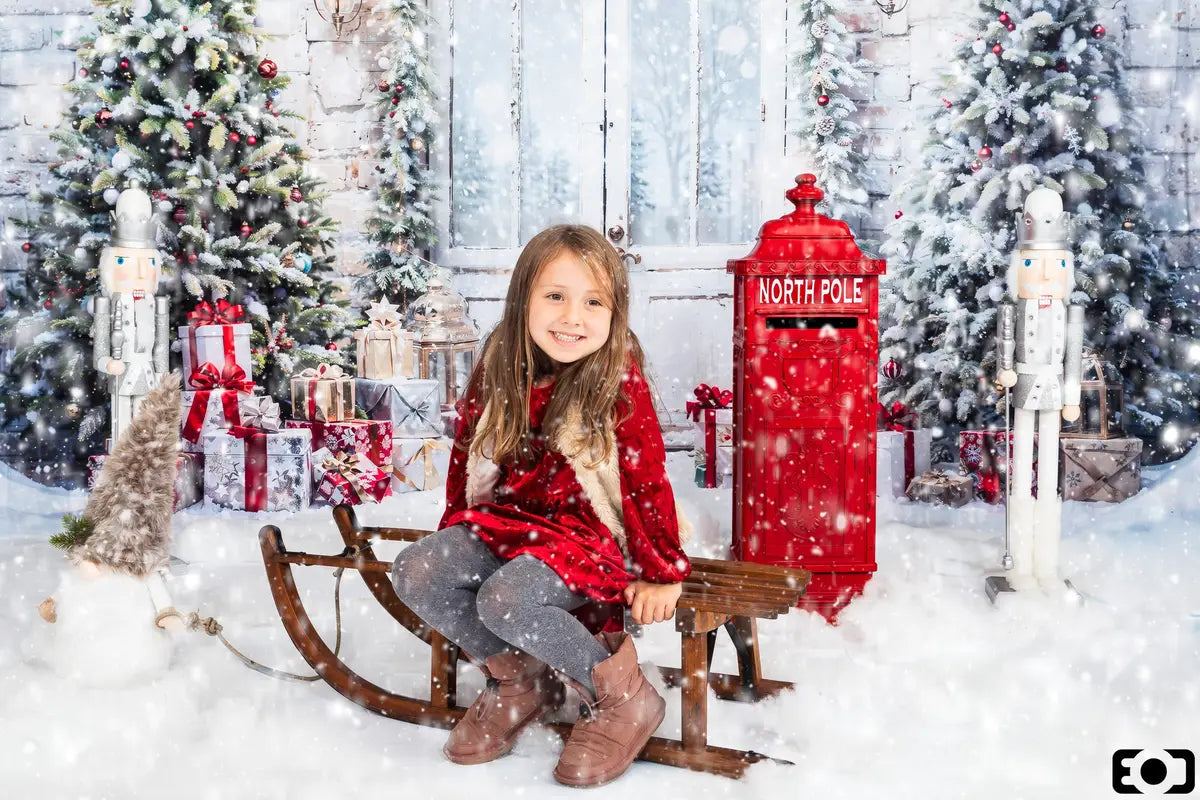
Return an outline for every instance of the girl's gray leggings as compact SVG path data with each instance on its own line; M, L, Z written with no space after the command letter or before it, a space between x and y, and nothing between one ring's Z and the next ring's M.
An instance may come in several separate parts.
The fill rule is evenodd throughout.
M392 568L392 581L399 598L427 624L479 660L517 647L574 679L595 695L591 674L592 668L609 657L609 653L570 612L588 601L572 592L553 570L531 555L523 554L505 562L494 556L488 547L464 525L455 525L410 544L397 556Z

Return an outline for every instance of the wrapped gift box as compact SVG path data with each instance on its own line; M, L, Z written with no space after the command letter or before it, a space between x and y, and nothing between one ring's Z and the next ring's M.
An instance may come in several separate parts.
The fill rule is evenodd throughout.
M181 408L181 449L186 452L203 453L202 439L205 434L221 432L233 426L242 424L239 412L239 404L243 399L253 396L251 392L231 389L188 390L182 393Z
M315 501L322 501L331 505L346 504L357 505L369 502L380 502L391 493L392 476L390 467L380 467L365 457L351 452L335 453L328 449L321 449L312 454Z
M1139 438L1125 438L1103 439L1066 438L1061 441L1062 491L1063 499L1095 501L1119 502L1140 491L1140 461L1143 444Z
M974 481L971 475L952 475L937 471L925 471L913 479L907 488L906 493L911 500L960 507L969 503L974 496Z
M323 364L316 368L308 368L290 378L293 417L304 420L329 422L355 419L355 379L345 375L339 366Z
M386 381L358 378L356 384L359 404L370 419L391 421L395 438L414 439L438 438L444 434L445 426L441 413L438 382L431 380L419 380L397 379Z
M326 448L334 453L354 453L365 457L377 466L391 464L393 451L393 430L390 422L370 420L345 420L337 422L318 422L302 420L287 420L284 427L291 429L304 429L310 431L313 453Z
M398 438L394 440L393 457L393 488L395 492L422 491L440 488L444 485L454 440L447 437L426 439L416 439Z
M183 358L183 374L187 379L204 363L211 363L223 368L228 365L237 365L249 379L252 375L251 347L250 343L251 325L247 323L232 324L192 325L179 327L178 332Z
M389 380L397 378L414 378L414 355L412 334L395 325L382 327L373 323L367 327L354 331L353 335L356 343L357 373L359 377L377 380Z
M204 456L200 453L182 452L177 456L174 486L174 499L173 510L176 512L200 502L203 497ZM89 490L92 489L108 456L104 455L89 456L89 467L87 485Z
M1005 432L989 430L985 431L962 431L959 435L959 473L973 476L977 495L990 504L997 504L1004 500L1006 481L1012 470L1006 466L1008 461L1008 449L1005 445ZM1033 473L1033 495L1037 496L1037 438L1035 434ZM1013 435L1010 431L1007 436L1010 443Z
M693 411L694 432L693 436L694 446L693 453L696 465L696 485L702 488L717 488L732 485L732 462L734 440L733 429L733 408L698 408Z
M929 470L932 436L932 429L900 430L877 430L877 496L904 497L909 485L916 477Z
M311 433L304 430L284 430L273 432L244 428L206 434L202 439L205 455L204 474L204 493L207 502L230 508L252 511L300 511L310 504L312 484L311 453Z

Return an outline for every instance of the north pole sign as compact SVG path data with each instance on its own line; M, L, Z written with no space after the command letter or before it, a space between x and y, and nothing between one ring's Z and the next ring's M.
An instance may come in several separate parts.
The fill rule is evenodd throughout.
M828 276L782 276L758 278L758 305L762 306L773 305L864 306L867 300L864 291L864 277Z

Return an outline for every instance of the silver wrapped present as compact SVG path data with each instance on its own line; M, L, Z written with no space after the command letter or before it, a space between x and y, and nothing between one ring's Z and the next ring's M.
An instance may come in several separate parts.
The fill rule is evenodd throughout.
M445 424L442 418L438 382L430 380L405 379L379 380L357 378L356 383L356 394L358 403L370 419L392 422L393 438L419 439L436 438L444 434Z

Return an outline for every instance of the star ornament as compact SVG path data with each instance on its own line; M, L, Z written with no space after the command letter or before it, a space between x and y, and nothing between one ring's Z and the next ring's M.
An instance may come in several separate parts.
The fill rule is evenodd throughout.
M370 307L366 312L371 324L377 327L390 327L400 322L397 305L390 302L384 297L380 300L372 303Z

